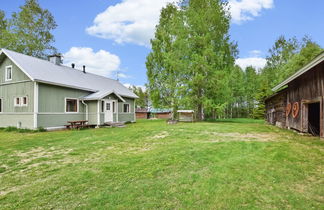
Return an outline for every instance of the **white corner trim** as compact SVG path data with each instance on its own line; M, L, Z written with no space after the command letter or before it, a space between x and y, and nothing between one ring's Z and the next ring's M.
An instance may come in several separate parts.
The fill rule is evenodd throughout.
M136 122L136 103L134 99L134 122Z
M4 101L2 97L0 97L0 113L3 113L3 109L4 105L3 107L3 101Z
M119 122L119 104L117 99L116 104L116 121Z
M38 126L37 115L38 117L38 106L39 94L39 90L38 83L36 82L34 82L34 128L36 129Z
M87 122L89 118L88 115L89 115L88 110L88 104L85 103L84 100L81 100L82 104L86 105L85 106L86 111L85 109L86 113L86 120Z
M101 101L99 99L97 102L97 126L100 126L100 105Z

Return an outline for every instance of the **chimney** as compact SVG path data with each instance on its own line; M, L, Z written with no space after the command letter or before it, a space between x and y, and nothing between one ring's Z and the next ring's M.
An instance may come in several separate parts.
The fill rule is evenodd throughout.
M83 73L86 73L86 67L87 66L83 65Z
M75 68L75 64L73 62L71 65L72 68Z
M56 54L48 56L49 61L54 64L56 65L60 65L62 62L62 56L59 54Z

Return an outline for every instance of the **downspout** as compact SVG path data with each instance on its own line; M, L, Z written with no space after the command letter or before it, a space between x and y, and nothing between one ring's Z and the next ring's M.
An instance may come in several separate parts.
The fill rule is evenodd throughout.
M86 119L88 122L89 117L88 116L88 105L83 101L85 100L81 100L81 102L84 106L85 104L86 110Z

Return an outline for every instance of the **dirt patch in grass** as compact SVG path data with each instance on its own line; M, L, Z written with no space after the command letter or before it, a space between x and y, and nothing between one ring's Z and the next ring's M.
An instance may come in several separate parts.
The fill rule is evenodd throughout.
M161 139L165 138L169 136L169 133L167 131L163 131L159 133L152 137L154 139Z
M51 158L57 155L65 155L71 152L72 150L73 149L68 149L56 148L52 147L48 149L44 149L43 147L38 147L25 152L18 152L13 156L18 156L20 159L20 163L25 164L29 163L35 160L42 158Z

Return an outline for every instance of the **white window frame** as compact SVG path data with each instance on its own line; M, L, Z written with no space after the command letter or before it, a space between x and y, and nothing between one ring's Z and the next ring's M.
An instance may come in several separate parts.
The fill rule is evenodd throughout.
M79 113L79 99L77 98L72 98L66 97L65 100L64 112L67 113ZM75 112L68 112L66 108L68 107L66 107L67 105L67 100L76 100L77 102L77 111Z
M3 98L0 98L0 113L3 113L3 106L4 108L3 102Z
M124 103L123 106L123 113L131 113L131 108L129 103ZM124 109L124 105L128 105L128 112L125 112Z
M101 110L100 108L100 113L105 113L105 112L106 108L105 110L106 106L105 103L106 105L105 100L101 100L100 102L100 106Z
M117 105L117 101L112 101L112 109L113 113L117 113L116 108L117 110L118 103Z
M14 107L20 107L21 105L21 97L14 97ZM15 103L18 101L15 99L19 98L19 104Z
M10 66L6 66L5 69L5 81L7 82L8 81L12 81L13 76L12 65L8 65ZM8 70L10 67L11 74L11 78L9 79L7 78L8 74Z
M27 96L23 96L22 98L21 96L20 103L21 101L21 106L26 106L24 107L28 106L28 97ZM26 98L26 104L23 104L23 98Z

